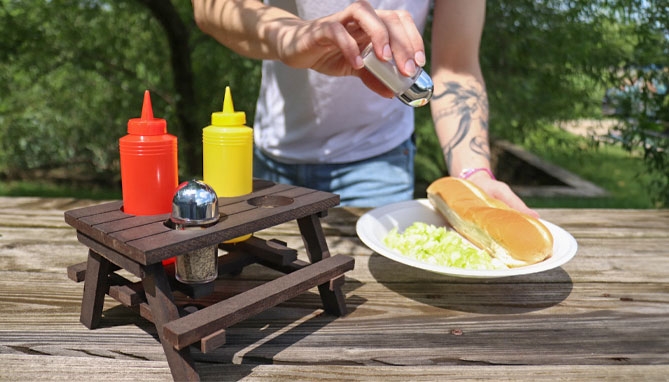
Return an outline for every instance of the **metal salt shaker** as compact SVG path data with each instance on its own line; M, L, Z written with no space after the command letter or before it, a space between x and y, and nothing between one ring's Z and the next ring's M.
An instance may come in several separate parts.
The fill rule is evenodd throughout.
M197 180L192 180L181 183L174 194L172 205L171 222L176 230L202 229L214 224L219 220L218 199L216 193L209 185ZM208 247L195 250L176 257L176 270L175 275L178 281L189 284L199 284L214 281L218 275L218 245Z
M372 48L372 44L369 44L361 53L365 67L386 86L394 92L397 98L407 105L414 107L418 107L426 105L432 97L434 87L431 77L421 68L417 68L417 73L411 77L406 77L399 72L394 60L382 61L377 58Z

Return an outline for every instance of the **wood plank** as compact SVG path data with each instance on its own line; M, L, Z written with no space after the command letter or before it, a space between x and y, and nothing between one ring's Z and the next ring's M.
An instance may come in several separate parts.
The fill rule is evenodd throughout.
M334 206L340 201L336 195L319 192L310 192L295 199L294 203L290 205L271 208L260 208L240 214L230 215L224 220L211 227L198 231L192 231L168 232L128 242L140 254L145 254L147 264L159 261L196 249L201 248L254 232L301 217L316 213ZM186 234L191 241L183 241Z
M623 237L609 237L602 231L599 237L578 238L579 248L575 258L561 268L533 275L500 279L493 282L510 283L524 282L549 283L569 281L573 283L606 282L613 280L620 282L669 282L669 237L650 238L633 236ZM64 274L68 266L86 260L87 252L86 247L77 242L75 232L69 229L21 228L10 227L0 229L0 269L29 270L33 272L51 272ZM454 278L411 268L378 255L362 244L357 237L346 237L326 236L331 253L348 255L356 257L356 268L347 275L361 282L413 282L480 283L476 280ZM275 230L266 230L256 233L261 237L273 237L298 250L298 258L308 260L304 252L304 246L295 224L286 224L277 236ZM242 278L251 277L258 280L269 280L276 277L276 273L259 266L241 274ZM329 215L335 214L336 208Z
M252 232L256 232L276 224L288 221L312 212L313 202L319 205L323 204L319 209L333 203L319 202L321 196L309 195L298 204L290 207L285 206L272 208L272 215L258 215L254 216L245 214L232 215L212 227L198 231L167 232L128 242L131 247L140 254L145 254L145 263L152 263L190 251L219 243ZM190 241L184 241L185 234L189 236Z
M299 229L304 242L307 255L312 263L322 261L330 257L330 253L324 233L320 223L320 217L315 214L297 219ZM325 311L336 316L343 316L347 314L347 309L343 293L338 285L339 283L335 282L331 279L328 284L322 284L318 285L319 292Z
M643 319L639 315L629 314L607 317L606 313L556 317L482 316L477 319L449 318L446 314L427 321L416 316L411 320L406 318L392 322L373 319L361 320L337 319L317 313L309 315L304 311L298 314L294 308L279 308L271 315L265 314L229 328L227 344L209 354L195 354L200 361L223 363L269 363L310 365L327 364L348 365L353 364L406 366L476 364L501 365L640 365L656 364L669 365L666 344L666 321L658 316ZM67 332L51 330L16 331L4 330L0 354L22 349L35 355L78 354L83 357L91 357L116 351L138 357L144 352L156 352L160 345L153 336L136 329L121 326L117 328L102 328L94 331L82 332L73 327ZM659 329L657 333L665 338L653 337L653 331ZM136 348L144 343L144 349Z
M454 380L466 382L487 380L516 382L553 381L557 379L568 382L602 380L621 381L665 381L669 371L669 365L620 365L613 367L609 365L560 365L538 366L510 365L481 365L471 364L442 366L436 365L407 366L381 365L292 365L224 364L196 363L203 380L216 381L315 381L319 380L354 381L369 381L381 379L388 381L439 381ZM8 381L23 381L40 379L65 380L87 380L94 374L96 381L106 382L129 381L171 381L171 376L164 360L120 359L102 357L58 356L42 357L43 361L34 364L34 355L18 354L0 354L0 379Z
M229 381L240 379L255 381L316 381L323 380L346 381L373 381L377 380L402 382L407 381L518 381L589 381L599 380L622 381L665 381L669 366L664 365L642 366L631 366L623 365L614 367L586 365L582 366L569 366L561 365L541 367L517 365L475 365L470 364L442 366L428 365L415 366L373 365L239 365L220 368L216 365L206 364L201 367L203 378L217 379L216 375L230 376Z
M617 365L627 357L626 364L667 362L669 293L667 285L611 284L580 285L555 291L555 297L546 299L546 290L538 290L530 284L522 294L523 286L490 285L484 286L461 285L459 290L445 284L424 285L408 284L390 289L381 284L357 285L348 282L347 296L352 312L344 318L333 321L331 317L318 315L304 321L305 312L317 311L320 304L318 294L307 292L284 306L229 327L228 344L211 354L217 362L228 362L233 353L238 361L310 363L316 353L320 362L368 362L390 360L393 354L406 354L405 359L427 360L442 354L479 354L479 361L501 364L519 361L508 349L524 349L523 356L536 363L578 364L582 362ZM46 345L63 349L98 344L101 350L116 346L130 346L132 337L108 339L104 334L110 331L117 337L134 330L128 327L106 328L88 332L76 322L80 287L65 278L47 274L40 280L17 273L0 283L0 310L3 344L11 338L9 331L20 333L24 345L43 352ZM44 306L59 306L62 301L70 301L71 308L62 314L39 315ZM36 282L51 285L48 291L27 291L26 286ZM32 340L24 335L37 327L48 327L51 331L35 330ZM435 338L424 343L422 348L411 345L427 338ZM126 324L132 322L132 314L124 314ZM31 301L31 305L16 305L19 300ZM461 330L462 335L450 334L453 329ZM160 346L150 335L145 336Z
M587 231L591 228L596 232L600 226L615 230L624 230L631 225L643 228L635 230L635 234L641 236L648 235L669 237L669 233L665 228L669 221L669 212L665 210L651 210L629 209L616 210L606 209L537 209L542 218L562 226L569 226L572 222ZM122 201L96 201L67 198L6 197L0 197L0 216L13 216L20 226L27 226L34 227L41 226L37 216L41 217L48 227L55 227L58 223L60 228L68 225L62 224L63 212L68 211L70 215L79 208L112 203L118 204L114 208L121 209ZM326 233L330 236L327 230L329 221L333 222L331 228L349 236L355 236L355 224L350 224L369 209L364 208L348 207L340 207L330 211L330 215L325 220ZM5 227L15 226L13 221L3 218ZM22 215L26 217L25 224L21 219ZM609 218L613 213L617 219Z
M351 312L344 318L348 322L359 319L392 320L396 317L430 315L426 320L473 315L487 315L498 314L501 319L515 320L520 315L529 314L545 316L579 314L591 311L615 313L636 314L640 320L646 315L660 315L669 311L669 283L654 283L600 282L571 284L567 283L522 283L516 284L504 283L456 284L439 282L418 284L414 282L400 283L360 283L354 278L348 277L344 289ZM34 325L54 328L61 324L84 328L78 321L83 285L74 283L66 277L63 270L59 273L34 273L23 271L3 271L0 283L0 326L5 330L29 329ZM264 283L264 281L237 278L233 280L218 280L215 295L211 297L212 304L221 296L239 292ZM305 293L294 298L288 305L295 308L295 314L299 315L306 309L321 309L320 299L317 293ZM119 305L114 300L105 299L105 311ZM286 319L277 311L276 320L281 321ZM36 289L33 285L49 285L49 288ZM633 335L637 327L629 328L629 336ZM231 281L240 283L235 287ZM44 311L53 312L47 316Z
M87 265L87 262L83 262L68 266L67 271L68 278L75 282L81 282L85 280L85 273Z
M24 196L0 196L0 212L9 210L32 211L58 211L62 219L62 212L104 203L110 201L100 201L85 199L80 199L69 197L46 197Z
M136 276L140 278L144 278L144 271L141 265L124 255L116 251L101 244L97 241L78 231L77 236L78 240L84 245L90 248L100 254L113 263Z
M124 219L116 220L95 225L90 231L99 242L111 248L117 249L119 251L126 253L128 247L125 243L129 241L143 238L149 236L172 231L174 230L165 224L169 215L153 215L151 216L141 216ZM132 253L128 255L141 261L145 260L143 256L137 256Z
M226 329L221 329L209 335L203 337L200 342L201 344L201 349L202 353L209 353L225 344L226 340Z
M163 328L168 323L179 318L179 313L174 301L164 269L161 264L153 264L146 267L146 275L142 280L144 288L146 299L148 303L153 317L153 321L169 365L171 373L175 381L199 381L200 377L196 369L188 348L176 350L166 341Z
M592 233L597 237L619 237L626 236L642 238L647 237L669 238L669 233L666 228L669 223L669 210L629 210L581 209L576 210L562 209L539 210L541 217L560 226L569 232L576 232L576 237L590 237Z
M145 300L142 293L140 293L130 285L111 285L109 288L108 295L118 301L124 305L128 307L135 307L140 305Z
M345 256L334 256L282 277L213 305L207 309L199 311L166 324L164 330L164 338L176 348L181 349L200 340L205 336L230 326L238 322L298 295L306 290L336 277L353 268L353 259Z
M70 225L78 224L77 222L84 217L93 216L101 214L110 213L120 211L123 205L122 201L112 201L112 202L100 204L92 206L78 208L66 211L64 214L65 220ZM75 229L79 227L74 226Z
M131 215L126 214L120 210L113 210L106 212L82 217L77 220L78 224L83 224L87 226L94 226L106 223L115 222L135 218Z
M109 286L108 276L111 271L111 264L108 260L92 250L89 250L86 272L88 277L85 281L82 302L80 320L87 328L93 329L98 327L102 312L104 302L104 298Z
M108 233L114 233L119 231L123 231L143 226L150 225L157 227L156 229L163 227L163 231L171 229L163 224L154 224L157 223L165 223L169 218L169 214L158 214L160 215L132 216L128 215L127 219L113 220L95 225L97 230ZM137 237L132 238L136 239Z
M513 283L525 282L544 283L567 282L606 282L610 280L633 282L669 282L669 248L669 240L665 245L664 240L649 242L644 239L627 238L613 239L608 240L596 239L582 239L575 257L562 267L536 274L499 279L492 282ZM367 257L356 251L356 262L360 264L351 275L362 282L376 280L383 283L432 281L454 283L480 283L480 280L452 277L413 268L396 262L376 254L367 248ZM346 248L352 243L340 243L331 250L335 253L347 253Z
M214 226L200 231L176 231L168 229L162 223L168 218L167 214L151 224L147 224L137 232L127 233L129 228L135 228L137 219L125 214L120 210L111 208L119 206L113 203L92 207L90 211L78 210L66 213L66 221L83 233L108 247L125 254L144 265L155 263L177 255L218 243L304 216L322 211L335 206L340 202L337 195L301 188L293 187L271 195L275 197L286 197L294 200L293 204L264 208L260 207L227 216ZM115 230L111 235L99 228ZM123 226L130 227L122 230Z
M304 194L305 190L304 188L299 188L296 186L284 184L278 184L274 183L271 185L265 181L254 179L253 195L256 197L271 195L293 195L298 196ZM235 197L219 197L219 210L226 215L238 214L256 208L248 203L248 194Z
M92 380L93 376L96 382L110 382L159 381L163 382L172 380L167 364L164 360L153 361L138 359L119 359L103 357L57 356L40 357L37 363L35 354L0 354L0 380L7 381L32 381L43 380L66 381L83 381Z
M267 262L281 266L285 266L288 265L297 259L297 250L287 247L285 242L280 241L276 239L265 240L261 239L256 236L253 236L244 241L232 244L220 243L219 248L229 251L242 251L250 254Z

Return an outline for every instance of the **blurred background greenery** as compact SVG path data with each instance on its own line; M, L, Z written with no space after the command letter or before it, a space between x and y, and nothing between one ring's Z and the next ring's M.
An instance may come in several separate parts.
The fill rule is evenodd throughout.
M180 179L201 176L201 129L209 124L211 112L221 110L225 85L232 89L236 109L245 111L251 126L260 78L260 62L240 57L202 33L194 24L190 2L155 0L0 0L0 194L66 196L109 199L120 197L118 139L126 133L127 119L139 116L144 89L151 91L155 116L167 119L169 132L179 137ZM669 102L666 86L669 82L669 2L665 0L596 0L592 1L505 0L488 2L481 61L489 93L491 138L508 140L606 189L611 195L603 198L528 198L528 204L537 207L596 207L653 208L669 206L668 141ZM418 152L416 168L419 189L446 172L427 107L416 112ZM598 139L572 135L557 127L561 121L608 118L617 121L605 137Z

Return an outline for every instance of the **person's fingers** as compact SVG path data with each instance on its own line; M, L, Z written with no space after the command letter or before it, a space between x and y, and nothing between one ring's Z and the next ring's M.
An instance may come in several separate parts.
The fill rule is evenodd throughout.
M521 198L516 195L513 191L506 183L486 177L481 177L479 178L470 180L483 189L488 195L505 203L510 207L520 212L524 213L533 217L538 218L539 214L535 211L531 209L525 204Z
M406 76L412 76L417 72L416 52L424 50L423 45L422 38L413 21L413 19L409 13L405 11L379 11L379 14L386 26L390 37L390 46L392 49L392 55L400 73Z
M416 64L421 67L425 65L426 61L424 44L422 36L416 25L414 20L410 13L405 11L401 11L399 15L409 41L411 42L412 50L414 53L413 58Z
M309 27L305 28L301 34L305 39L312 39L312 43L321 47L330 45L335 46L354 69L361 69L363 66L361 54L361 45L371 41L374 47L378 49L381 55L384 46L388 46L389 39L385 24L379 17L373 7L366 1L357 1L342 11L314 21ZM392 57L389 47L387 51L388 59Z
M358 75L369 88L383 96L390 96L390 92L377 80L362 71L363 65L361 50L371 42L376 56L385 61L394 59L400 73L406 76L415 75L418 66L425 64L424 48L422 38L409 12L404 11L376 10L366 1L358 0L342 11L329 16L299 24L292 34L287 32L284 36L283 62L293 67L309 67L329 74L342 75ZM331 61L338 56L338 62Z
M343 56L351 65L355 69L362 69L361 48L371 41L374 47L381 49L388 44L389 39L385 24L381 20L372 6L366 1L357 1L342 11L316 21L321 24L314 29L315 37L323 43L329 42L337 47Z
M529 208L510 188L506 183L495 181L495 187L490 191L490 195L506 203L510 207L518 211L529 215L533 217L538 218L539 214L535 211Z
M360 51L357 40L353 36L342 23L335 21L324 20L315 28L314 37L317 44L324 46L333 44L341 53L354 69L360 69L364 66L360 55Z
M352 22L360 28L371 42L376 56L386 60L392 59L392 53L390 50L390 38L386 23L380 17L378 11L374 9L370 3L366 1L356 1L344 10L342 16L346 22Z
M510 207L520 212L524 213L538 219L539 215L536 211L529 208L520 198L513 194L504 200Z

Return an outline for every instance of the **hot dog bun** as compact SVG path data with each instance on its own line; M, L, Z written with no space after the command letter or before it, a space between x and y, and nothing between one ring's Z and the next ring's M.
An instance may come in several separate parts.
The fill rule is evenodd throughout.
M487 195L484 191L470 181L452 177L445 177L433 182L427 189L428 198L432 204L447 220L455 230L475 245L486 251L509 267L519 267L541 262L552 255L553 239L549 230L537 219L510 208L504 203Z

